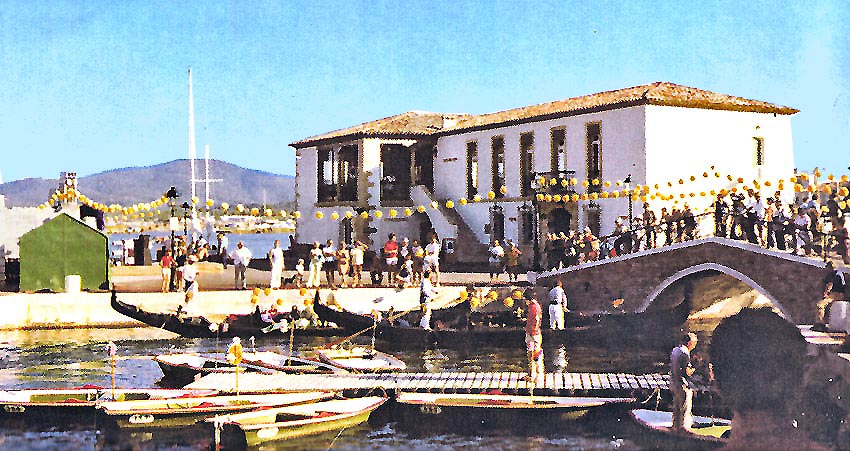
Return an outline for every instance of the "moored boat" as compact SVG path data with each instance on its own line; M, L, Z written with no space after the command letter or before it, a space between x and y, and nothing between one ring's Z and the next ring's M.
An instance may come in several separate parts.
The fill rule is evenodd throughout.
M653 436L648 439L653 442L653 446L661 446L659 442L669 444L673 447L681 449L712 449L721 447L727 442L732 430L731 421L727 419L698 416L693 416L693 424L689 432L677 432L672 429L672 412L642 409L630 410L630 417L645 430L651 431Z
M327 432L339 431L367 421L371 413L386 402L388 398L371 396L360 398L336 399L294 406L259 410L238 414L218 416L204 420L205 426L214 431L214 440L217 446L222 446L226 449L240 449L273 441L287 440Z
M124 401L104 402L96 405L104 425L121 428L167 428L191 425L204 418L222 414L243 412L260 408L294 405L327 399L333 396L331 392L311 391L313 392L251 395L219 396L157 400Z
M353 372L385 372L402 371L406 368L406 364L399 359L393 356L373 349L365 346L354 346L352 347L339 347L319 349L314 351L318 358L331 365Z
M395 399L404 425L414 428L421 424L445 430L460 432L475 432L484 430L532 431L537 432L548 429L557 429L565 423L581 418L592 409L614 404L625 404L634 402L635 398L615 397L571 397L549 396L508 395L503 393L453 394L400 392Z
M159 389L128 389L122 388L112 389L93 386L72 388L45 388L14 390L0 390L0 419L48 420L53 421L76 419L82 420L93 417L96 407L99 403L116 400L120 401L181 398L186 396L199 397L212 396L217 394L217 390Z
M238 336L244 337L253 336L259 338L268 336L280 338L289 334L287 328L281 327L282 323L279 318L276 323L265 321L259 312L247 314L230 314L223 321L214 322L203 316L190 316L182 313L172 312L157 312L147 311L138 306L126 303L118 299L114 290L111 297L111 305L113 309L124 315L153 327L160 328L188 338L228 338ZM303 336L333 336L341 334L342 330L336 327L311 327L302 329L296 329L294 333Z

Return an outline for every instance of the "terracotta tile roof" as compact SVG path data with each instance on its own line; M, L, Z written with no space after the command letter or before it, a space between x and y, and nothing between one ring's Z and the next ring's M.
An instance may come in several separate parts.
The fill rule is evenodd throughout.
M443 129L445 119L453 120L462 115L454 114L448 114L418 111L410 111L404 113L364 123L359 125L313 136L293 143L290 145L297 148L342 138L353 139L365 137L396 137L400 138L409 137L413 138L430 135Z
M356 126L311 137L291 144L295 148L343 138L354 139L362 137L418 137L437 134L455 134L474 129L484 129L599 111L642 105L656 105L736 111L783 114L788 115L798 113L797 109L761 101L732 96L666 82L656 82L649 84L577 97L480 115L448 114L413 111L361 124ZM450 118L449 122L444 122L444 118Z

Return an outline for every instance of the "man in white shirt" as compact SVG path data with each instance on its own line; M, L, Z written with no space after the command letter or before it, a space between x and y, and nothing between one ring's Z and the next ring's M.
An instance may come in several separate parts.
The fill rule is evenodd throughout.
M555 286L548 292L549 306L549 314L550 328L553 330L564 330L565 326L564 321L564 314L566 310L567 302L567 297L563 288L563 284L562 280L558 279Z
M431 309L430 304L438 294L438 290L433 286L431 279L432 272L427 269L424 273L422 281L420 285L420 304L422 315L420 323L420 327L427 330L431 330L430 322L431 314Z
M226 269L229 256L227 252L229 245L229 240L224 232L219 232L219 255L221 256L221 260L224 268Z
M284 267L284 260L283 251L280 247L280 240L274 240L273 248L268 252L271 268L270 288L275 289L279 289L281 286L281 280Z
M352 267L353 281L354 286L363 286L361 278L362 276L362 270L364 262L364 247L360 241L355 241L350 253Z
M498 240L494 240L492 245L489 250L489 256L488 261L490 268L490 282L492 283L498 280L499 275L503 272L503 264L505 253L503 248Z
M439 255L441 248L438 238L434 236L429 244L425 248L425 255L424 259L425 267L434 273L435 277L435 284L439 286L440 271L439 268Z
M252 257L251 251L246 247L242 241L237 242L237 249L233 252L232 257L234 263L235 277L235 289L241 289L243 290L247 289L246 278L246 270Z
M182 275L184 283L184 289L185 293L184 304L186 304L193 299L194 295L198 292L198 281L197 283L198 270L196 264L198 258L191 254L187 259L186 263L183 268ZM183 306L179 306L178 311L179 312L183 311Z

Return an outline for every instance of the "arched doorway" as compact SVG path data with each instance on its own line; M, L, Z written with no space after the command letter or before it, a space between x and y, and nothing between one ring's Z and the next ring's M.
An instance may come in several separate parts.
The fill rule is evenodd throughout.
M569 233L572 219L572 214L564 208L555 208L549 212L547 226L549 233Z

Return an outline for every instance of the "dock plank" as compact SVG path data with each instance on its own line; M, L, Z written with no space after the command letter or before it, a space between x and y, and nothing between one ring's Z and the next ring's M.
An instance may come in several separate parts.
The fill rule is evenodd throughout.
M582 387L582 389L587 390L592 389L592 386L589 375L588 373L581 373L580 376Z

